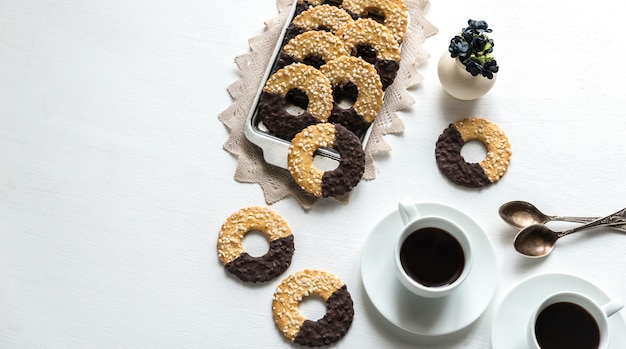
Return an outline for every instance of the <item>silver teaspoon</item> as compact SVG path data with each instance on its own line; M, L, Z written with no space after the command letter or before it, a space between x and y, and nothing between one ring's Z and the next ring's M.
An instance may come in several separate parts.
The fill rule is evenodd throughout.
M501 218L510 225L519 229L522 229L533 224L544 224L550 221L559 221L579 223L587 223L600 218L601 217L578 217L558 216L548 215L542 212L532 204L524 201L511 201L501 205L498 212ZM626 231L626 225L620 225L612 227Z
M533 224L521 230L517 235L514 242L514 246L517 251L529 257L542 257L547 255L552 251L557 240L562 237L567 235L585 230L602 227L611 227L626 224L626 208L615 213L605 217L597 219L586 224L564 231L556 232L541 224Z

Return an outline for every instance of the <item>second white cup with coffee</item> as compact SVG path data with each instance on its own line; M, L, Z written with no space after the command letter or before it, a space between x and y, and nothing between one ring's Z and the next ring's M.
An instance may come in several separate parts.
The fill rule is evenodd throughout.
M472 252L470 239L465 231L457 224L451 220L440 216L421 215L413 201L406 199L398 202L398 208L404 227L395 244L394 251L396 274L403 285L409 290L417 295L430 298L441 297L449 294L464 282L472 267Z
M624 304L621 299L616 298L604 304L599 304L590 298L580 293L563 291L555 293L545 298L531 316L528 326L527 333L529 348L534 349L550 349L571 348L608 349L611 335L608 318L623 308Z

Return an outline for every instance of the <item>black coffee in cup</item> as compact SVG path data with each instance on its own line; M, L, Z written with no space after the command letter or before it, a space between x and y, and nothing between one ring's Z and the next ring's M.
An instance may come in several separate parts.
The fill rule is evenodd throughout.
M465 255L462 246L456 238L446 231L442 229L434 227L425 227L417 230L408 235L402 243L400 250L400 261L403 268L408 275L417 282L428 287L433 287L444 286L452 283L459 278L463 271L465 264Z
M550 305L541 311L537 317L535 324L535 336L541 348L546 349L580 348L581 349L593 349L598 348L600 341L600 330L598 325L591 314L581 306L577 304L569 302L558 302Z

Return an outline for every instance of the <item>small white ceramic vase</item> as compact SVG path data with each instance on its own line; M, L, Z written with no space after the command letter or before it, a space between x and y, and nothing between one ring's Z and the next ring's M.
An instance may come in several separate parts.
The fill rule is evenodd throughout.
M438 64L438 75L442 86L447 93L456 98L462 100L474 100L486 94L492 87L496 81L497 73L493 74L493 78L489 79L481 75L473 76L467 71L465 67L458 58L452 58L449 52L444 52L441 57Z

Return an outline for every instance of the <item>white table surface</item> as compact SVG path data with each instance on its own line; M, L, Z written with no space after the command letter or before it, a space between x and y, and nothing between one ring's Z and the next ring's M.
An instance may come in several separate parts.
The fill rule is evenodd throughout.
M243 284L227 274L217 258L216 241L220 225L236 208L265 204L260 186L233 181L236 159L221 148L229 134L216 116L232 103L225 88L239 77L233 58L248 51L248 39L263 32L264 21L277 15L274 1L140 0L136 1L0 0L0 348L268 348L291 347L273 323L270 306L277 280L260 285ZM516 253L512 246L514 231L499 219L497 209L504 202L517 199L532 201L549 214L604 215L626 206L626 122L624 21L618 2L607 0L588 2L522 0L500 1L468 1L434 0L425 15L440 31L424 43L432 58L420 68L425 80L411 92L417 103L401 115L407 127L403 134L384 137L394 150L375 159L377 179L359 184L347 206L326 199L305 212L292 197L270 206L288 220L296 237L297 250L288 272L317 267L337 274L347 285L354 299L355 317L351 329L335 348L489 348L491 323L501 299L523 278L547 272L568 272L593 281L609 295L626 298L626 235L607 231L564 238L549 258L532 261ZM474 218L490 236L498 258L498 284L493 301L475 324L458 335L426 341L395 331L375 312L361 286L360 249L371 227L404 197L454 206ZM510 168L500 182L481 190L469 190L451 184L437 171L433 148L438 135L451 121L468 116L481 116L496 122L507 134L514 150ZM474 102L456 101L443 92L436 76L436 60L468 18L485 19L494 30L495 55L502 70L491 93ZM307 301L302 311L314 317L322 304ZM245 242L251 250L264 247L262 239L253 236Z

